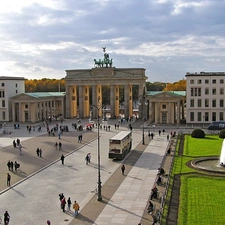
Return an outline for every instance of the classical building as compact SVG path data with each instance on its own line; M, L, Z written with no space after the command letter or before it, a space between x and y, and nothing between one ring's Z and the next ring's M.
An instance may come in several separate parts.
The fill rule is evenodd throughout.
M147 106L148 117L146 118L150 124L179 124L183 122L185 122L185 110L186 92L184 91L148 91L146 94L146 99L145 103Z
M1 76L0 79L0 121L4 122L5 121L9 121L11 117L12 113L11 104L10 106L9 100L11 97L21 93L24 93L25 91L25 78L21 77L15 77Z
M225 112L224 107L225 107L224 103L225 95L224 91L225 85L224 87L225 79L225 72L210 72L190 73L186 72L186 83L187 113L186 117L187 123L200 123L204 125L204 123L210 123L213 121L224 120Z
M12 108L12 118L10 118L10 121L19 122L38 122L43 121L47 119L51 119L56 117L60 117L64 118L65 100L65 92L35 92L33 93L22 93L14 96L10 98L10 104Z
M104 103L102 101L102 85L110 85L110 104L111 118L115 118L119 116L120 98L119 93L119 89L122 85L124 88L124 114L126 119L133 116L133 108L132 85L139 85L139 95L143 95L145 87L146 77L144 68L118 68L112 67L112 59L109 59L109 55L105 52L103 60L94 60L95 64L95 68L89 69L82 69L66 70L66 75L65 79L66 83L66 118L71 118L76 117L85 118L90 117L91 114L94 119L98 115L102 116L102 110L101 108ZM140 108L139 116L143 118L144 106ZM92 96L92 99L89 97ZM103 50L105 51L105 47Z

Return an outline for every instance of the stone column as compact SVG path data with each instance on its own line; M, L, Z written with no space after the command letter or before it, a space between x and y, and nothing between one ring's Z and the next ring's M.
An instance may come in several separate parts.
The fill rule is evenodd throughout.
M119 102L120 98L119 85L115 85L115 116L118 117L120 116L120 100Z
M133 106L132 101L133 103L132 94L132 85L128 85L129 93L129 106L128 104L129 108L129 117L132 117L133 115Z
M22 114L23 112L22 111L21 102L19 102L19 113L18 111L19 115L19 122L22 122Z
M144 111L143 100L144 88L143 84L140 84L138 90L139 88L139 97L138 102L140 103L139 106L139 111L138 109L139 113L139 117L140 119L144 119Z
M116 98L116 94L115 89L116 91L116 87L115 85L111 85L110 88L110 104L111 118L116 118L115 109Z
M89 86L87 85L86 84L83 88L83 93L84 99L83 97L84 103L84 118L86 118L90 116L90 108L89 93Z
M31 106L30 102L26 103L28 104L28 122L31 122Z
M83 118L84 116L84 112L83 107L84 109L83 95L83 86L79 86L79 118Z
M180 124L180 100L178 100L177 103L177 124Z
M98 86L94 85L92 87L92 105L98 106L97 105L98 100L97 95L97 87ZM97 118L97 109L94 107L92 107L92 120Z
M124 85L124 115L125 119L129 118L129 85Z
M67 86L66 84L66 111L65 109L66 114L66 118L71 118L71 97L70 86Z
M169 102L168 115L168 123L171 124L172 123L171 118L172 120L172 115L171 110L172 112L171 102Z

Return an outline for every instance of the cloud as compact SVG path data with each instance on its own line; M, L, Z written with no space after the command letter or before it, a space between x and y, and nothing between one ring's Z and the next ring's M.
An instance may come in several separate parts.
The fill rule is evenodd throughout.
M21 0L19 5L12 0L0 3L0 57L1 75L23 76L27 78L42 77L61 78L65 75L65 69L85 69L94 67L94 59L103 58L102 46L106 46L115 67L134 68L139 67L146 68L146 73L150 81L167 80L172 82L182 79L187 71L217 71L223 68L225 44L224 25L225 17L224 13L225 1L201 0L144 0L140 1L132 0L100 0L86 0L80 1L60 0Z

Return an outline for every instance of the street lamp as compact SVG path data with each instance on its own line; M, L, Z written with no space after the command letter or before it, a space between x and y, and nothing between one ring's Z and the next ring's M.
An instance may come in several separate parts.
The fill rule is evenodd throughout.
M144 121L143 125L142 129L143 127L142 134L142 144L145 145L145 137L144 130L145 126L144 128L145 124L145 119L146 121L145 116L143 111L143 121ZM143 104L144 105L145 104L147 106L149 104L147 99L145 102L145 95L140 95L139 98L142 98L141 102L139 102L139 105Z
M98 164L98 182L97 195L97 199L98 201L102 201L101 188L101 182L100 167L100 132L99 128L100 130L99 117L99 112L102 107L102 105L97 106L93 105L91 105L91 108L94 108L92 107L96 108L98 113L97 114L97 128L98 128L97 132L98 140L97 144Z

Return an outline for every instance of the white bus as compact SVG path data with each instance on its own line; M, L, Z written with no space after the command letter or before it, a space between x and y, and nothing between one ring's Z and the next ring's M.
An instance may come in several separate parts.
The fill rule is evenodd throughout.
M121 131L113 137L109 139L109 158L114 159L118 159L122 160L130 151L132 146L132 132L130 131Z

